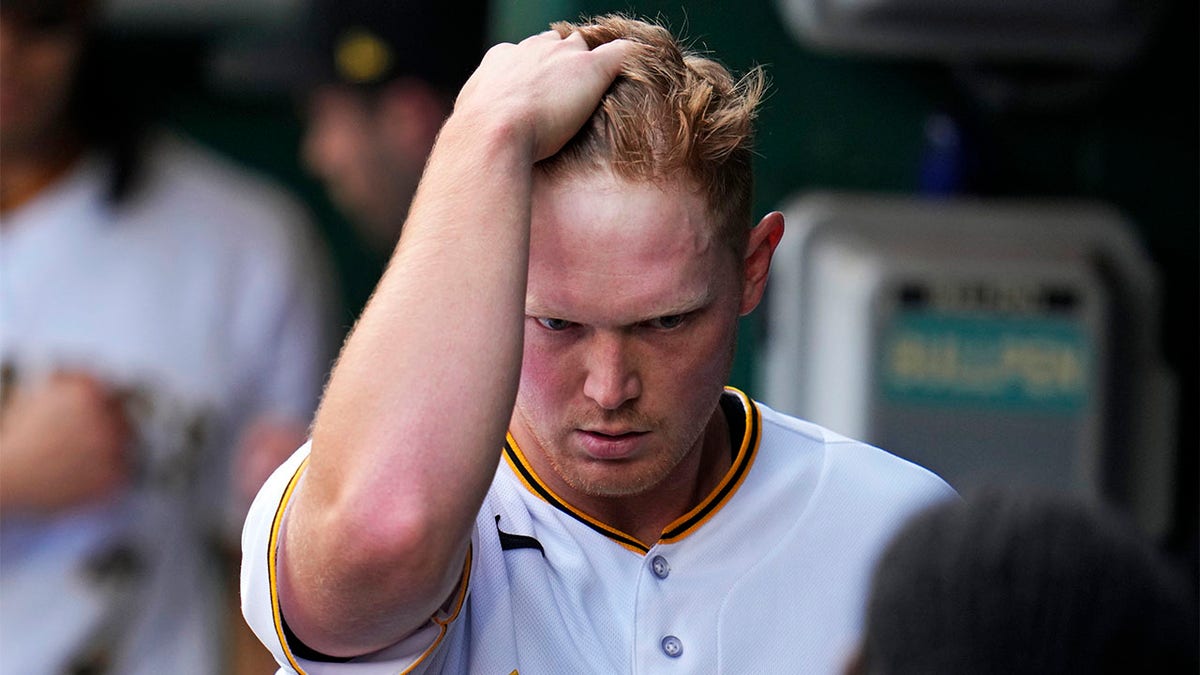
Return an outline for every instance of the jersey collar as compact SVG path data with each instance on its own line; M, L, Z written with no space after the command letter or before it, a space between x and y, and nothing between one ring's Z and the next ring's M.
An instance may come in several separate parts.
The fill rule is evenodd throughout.
M734 442L734 456L731 466L713 491L693 509L668 525L663 531L658 543L668 544L678 542L697 529L717 512L735 493L746 477L757 453L761 432L761 413L755 403L743 392L732 387L726 387L721 406L727 416L739 410L744 419L729 419L731 427L741 427L740 443ZM648 552L650 547L637 539L588 515L557 495L537 476L510 432L505 441L504 456L513 472L529 490L553 506L626 548L640 554Z

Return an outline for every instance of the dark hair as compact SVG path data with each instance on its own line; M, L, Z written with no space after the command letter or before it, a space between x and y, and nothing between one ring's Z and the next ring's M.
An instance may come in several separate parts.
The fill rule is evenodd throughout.
M134 192L141 177L143 146L147 132L161 112L153 96L156 88L142 76L144 70L121 47L116 37L103 34L90 27L85 31L83 48L68 110L73 128L80 134L87 146L106 155L113 164L107 197L112 205L120 205Z
M933 508L913 519L896 537L879 562L872 584L860 664L862 673L897 675L921 674L1197 672L1196 608L1183 579L1131 525L1118 517L1065 497L991 488Z

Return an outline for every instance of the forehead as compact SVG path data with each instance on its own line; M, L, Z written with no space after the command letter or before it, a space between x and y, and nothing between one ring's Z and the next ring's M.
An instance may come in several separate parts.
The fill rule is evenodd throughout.
M734 254L715 240L713 219L702 196L688 184L681 181L629 182L601 169L579 175L552 177L534 173L528 302L531 312L546 313L577 321L617 322L648 319L685 304L712 298L721 289Z

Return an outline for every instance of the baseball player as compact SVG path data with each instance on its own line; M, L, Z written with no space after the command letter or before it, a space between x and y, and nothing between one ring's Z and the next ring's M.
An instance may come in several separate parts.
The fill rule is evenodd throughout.
M274 474L253 505L244 535L243 600L247 620L287 673L410 673L835 672L856 642L866 581L877 552L908 513L954 493L942 480L891 455L781 414L724 385L731 365L737 319L757 306L784 226L777 212L750 228L751 121L763 87L760 73L737 81L717 62L684 51L665 29L612 15L494 47L465 86L431 156L392 263L344 349L315 422L312 439Z

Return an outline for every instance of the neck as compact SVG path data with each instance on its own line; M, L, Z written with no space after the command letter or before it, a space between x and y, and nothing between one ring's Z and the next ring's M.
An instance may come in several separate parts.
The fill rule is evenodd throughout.
M595 498L580 506L605 523L631 535L648 546L656 543L667 526L693 509L712 493L732 464L728 425L722 410L718 405L695 447L659 485L642 494L619 498Z
M64 139L60 142L41 145L35 148L5 148L3 159L4 169L0 174L0 213L6 213L28 202L61 179L71 168L82 154L82 146L73 140Z

